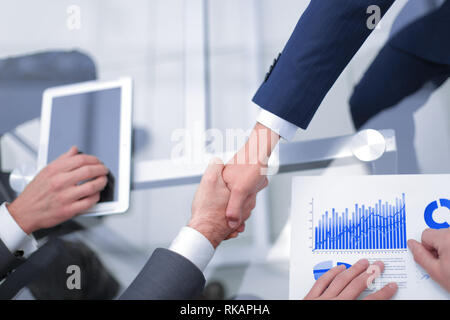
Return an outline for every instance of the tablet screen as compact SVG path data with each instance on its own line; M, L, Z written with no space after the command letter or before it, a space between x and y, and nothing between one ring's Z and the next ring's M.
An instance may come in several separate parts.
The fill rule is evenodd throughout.
M79 150L84 153L96 156L107 166L110 171L107 188L102 193L100 202L118 201L118 188L114 186L118 184L119 170L120 130L121 92L121 88L113 88L101 90L57 97L53 97L52 104L50 131L48 148L47 163L49 163L67 151L72 146L77 146Z

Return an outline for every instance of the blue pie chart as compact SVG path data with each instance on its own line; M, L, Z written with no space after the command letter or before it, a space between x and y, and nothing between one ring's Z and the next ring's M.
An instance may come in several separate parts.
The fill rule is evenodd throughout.
M438 201L434 201L427 205L427 206L424 213L424 219L426 223L430 228L437 229L442 229L447 228L450 226L448 222L447 221L440 223L436 222L433 217L433 212L434 214L435 210L439 208L439 203L441 207L446 207L449 211L450 212L450 200L446 199L439 199Z

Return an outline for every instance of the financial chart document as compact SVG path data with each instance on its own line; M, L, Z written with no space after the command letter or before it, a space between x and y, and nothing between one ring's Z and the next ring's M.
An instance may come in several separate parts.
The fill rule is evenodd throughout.
M393 299L450 299L450 294L433 281L423 269L415 263L412 255L407 246L408 238L420 241L422 231L428 228L448 228L450 221L450 175L390 175L386 176L353 176L293 177L292 185L291 224L290 299L301 299L308 293L316 280L334 266L343 264L349 267L360 259L365 258L372 262L379 260L384 262L385 266L384 272L365 290L361 297L368 295L391 281L397 282L399 289Z

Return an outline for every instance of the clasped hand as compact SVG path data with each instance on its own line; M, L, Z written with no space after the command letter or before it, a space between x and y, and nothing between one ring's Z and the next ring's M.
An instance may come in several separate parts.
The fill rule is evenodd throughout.
M228 225L225 212L230 200L231 193L222 177L225 166L220 159L214 158L209 165L202 178L199 186L195 194L192 206L192 217L188 225L203 234L211 243L215 249L223 240L237 237L239 232L243 232L245 228L244 222L239 226L233 228ZM244 200L241 207L242 221L246 221L249 217L256 204L256 194L254 193L247 196Z
M193 220L196 224L192 223L188 224L199 231L198 220L210 220L202 223L201 232L216 246L219 241L235 237L245 230L245 224L256 204L256 194L268 185L268 180L265 174L269 157L275 144L276 144L280 137L264 126L257 124L253 130L247 142L225 166L220 159L214 159L204 174L194 200L192 208ZM212 229L220 230L219 234L212 240Z

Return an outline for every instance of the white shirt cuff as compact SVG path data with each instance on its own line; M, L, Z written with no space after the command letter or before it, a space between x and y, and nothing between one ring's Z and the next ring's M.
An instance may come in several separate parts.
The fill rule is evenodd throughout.
M275 132L281 137L286 140L289 141L293 139L296 133L299 128L295 125L262 108L258 116L257 121L258 122Z
M30 236L25 233L10 214L6 206L6 203L3 203L0 207L0 238L8 249L13 254L19 250L24 252L24 256L28 256L36 250L37 250L37 243L33 236Z
M181 255L190 261L196 266L203 272L209 263L213 256L215 251L214 248L208 239L195 229L185 226L187 227L183 227L177 236L173 241L169 249L170 250L177 253Z

